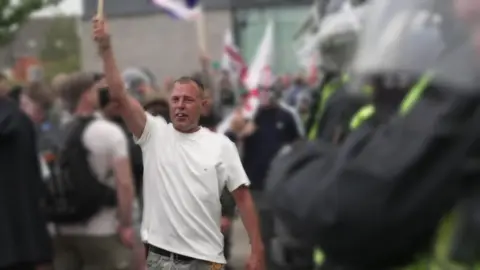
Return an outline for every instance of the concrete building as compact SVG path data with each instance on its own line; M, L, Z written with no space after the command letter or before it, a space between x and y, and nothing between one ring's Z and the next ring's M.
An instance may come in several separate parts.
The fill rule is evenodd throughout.
M199 69L198 56L198 47L196 27L193 23L176 20L151 3L151 0L115 0L105 2L105 11L109 21L109 29L111 33L115 51L121 68L137 67L148 68L160 79L170 76L178 76L192 73ZM273 69L276 73L293 72L298 68L293 51L292 36L303 20L313 0L203 0L202 3L206 10L206 20L208 51L213 60L219 60L223 49L223 39L226 28L234 29L236 40L248 62L254 53L265 28L267 19L273 19L276 24L276 40L278 45L275 54L276 62ZM87 70L100 70L100 64L95 46L91 38L91 24L90 19L94 16L97 6L97 0L84 0L84 14L80 23L79 32L82 42L81 46L82 52L83 68Z

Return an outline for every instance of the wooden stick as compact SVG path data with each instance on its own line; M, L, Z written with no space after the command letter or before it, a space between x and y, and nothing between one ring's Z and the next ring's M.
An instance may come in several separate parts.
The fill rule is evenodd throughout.
M202 7L198 20L196 20L197 32L198 41L200 52L203 55L207 55L207 51L206 32L206 25L204 13L203 9Z
M97 0L97 17L99 18L103 18L104 14L104 0Z

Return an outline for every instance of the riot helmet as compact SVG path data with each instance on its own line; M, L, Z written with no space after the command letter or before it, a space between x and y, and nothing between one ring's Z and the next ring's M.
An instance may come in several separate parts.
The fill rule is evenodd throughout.
M322 20L320 26L320 30L317 37L320 54L320 65L323 70L337 72L344 71L350 64L356 50L358 36L362 25L364 13L366 9L365 5L354 7L350 6L350 1L336 1L326 10L332 13L326 15Z
M467 1L465 0L409 0L395 1L373 0L372 4L369 9L364 31L360 35L358 48L352 67L354 72L367 76L376 76L386 74L402 74L407 77L416 78L429 74L433 78L432 83L459 90L465 89L470 90L478 87L478 57L475 53L471 37L460 15L455 10L456 1Z

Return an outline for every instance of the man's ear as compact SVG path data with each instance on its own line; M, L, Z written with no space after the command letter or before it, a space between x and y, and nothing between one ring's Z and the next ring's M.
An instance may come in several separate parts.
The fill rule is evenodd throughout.
M201 103L200 110L200 114L201 116L205 116L207 114L207 110L206 101L205 99L202 99L200 105Z
M201 102L202 108L205 108L207 106L208 100L206 98L202 98Z

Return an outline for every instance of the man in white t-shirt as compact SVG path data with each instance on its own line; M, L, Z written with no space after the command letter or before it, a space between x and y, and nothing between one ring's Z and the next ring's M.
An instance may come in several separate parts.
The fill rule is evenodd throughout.
M198 122L205 102L202 83L188 77L183 77L175 81L169 100L171 125L161 118L156 118L145 112L138 102L128 96L116 64L103 19L94 19L94 34L104 66L105 75L109 88L110 98L117 106L127 126L137 139L137 143L142 147L144 164L144 185L154 196L148 196L147 208L152 210L145 225L149 248L147 261L148 269L223 269L226 262L223 253L223 238L220 228L221 211L220 196L225 185L231 192L240 211L242 219L250 238L252 250L247 267L251 270L264 270L264 249L260 235L257 216L248 186L249 181L243 168L235 145L223 135L215 133L199 126Z

